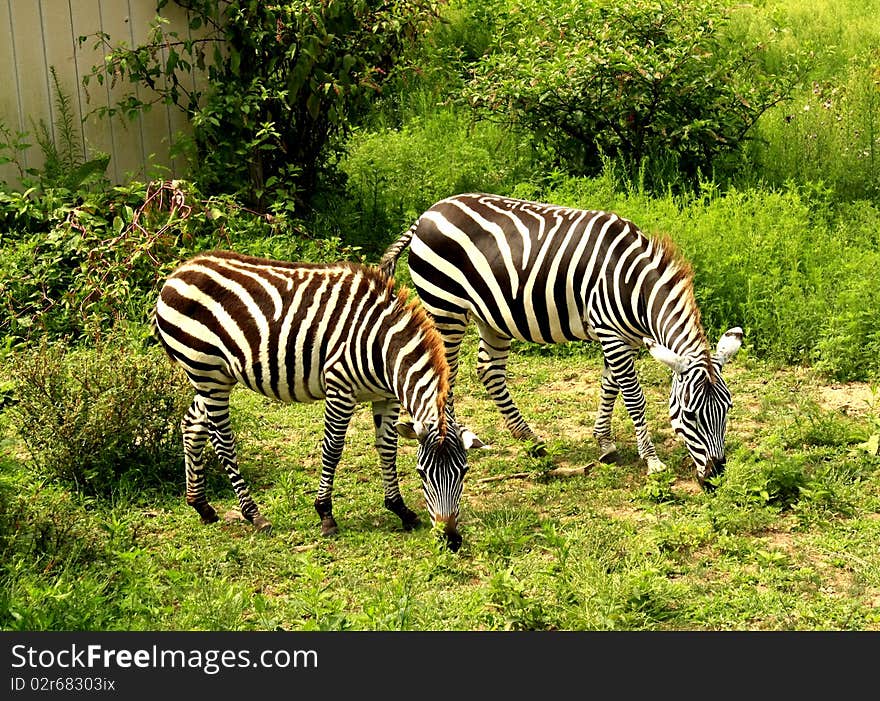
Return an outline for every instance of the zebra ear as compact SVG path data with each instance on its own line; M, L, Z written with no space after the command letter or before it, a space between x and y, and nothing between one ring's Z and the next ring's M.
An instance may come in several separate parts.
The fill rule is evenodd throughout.
M716 349L715 357L719 362L721 366L725 365L738 351L742 345L743 335L743 330L739 327L733 327L723 334L718 343Z
M396 429L399 435L402 437L413 440L420 440L425 433L425 427L421 422L417 422L402 420L396 423Z
M643 341L650 353L655 359L671 368L677 374L683 373L687 368L690 363L689 359L680 355L651 339L643 337Z
M477 449L491 449L490 445L484 443L478 436L468 429L462 429L461 436L463 444L466 450Z

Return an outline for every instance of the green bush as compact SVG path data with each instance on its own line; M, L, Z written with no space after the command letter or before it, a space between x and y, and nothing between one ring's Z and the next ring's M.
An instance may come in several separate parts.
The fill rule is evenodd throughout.
M718 2L699 0L639 1L626 3L584 2L580 0L519 0L508 4L495 46L479 61L463 95L482 116L500 119L526 129L549 146L559 162L574 174L595 174L601 169L603 155L621 162L633 176L642 165L649 164L651 184L679 183L693 185L701 174L710 174L719 158L736 153L760 116L770 106L785 98L799 79L799 64L792 59L778 71L769 70L762 56L775 39L772 34L741 43L726 37L727 10Z
M165 354L156 345L147 350L134 350L129 343L111 340L92 349L70 349L57 345L45 345L35 350L18 352L9 361L15 381L15 403L9 410L12 423L28 450L34 467L47 477L61 482L84 494L108 496L131 487L154 487L180 479L183 452L179 422L191 400L191 392L182 374L175 370Z
M55 485L37 480L29 481L22 478L22 473L15 474L14 466L10 464L9 474L0 479L0 562L11 564L19 558L31 563L43 558L85 563L92 561L99 552L97 535L89 524L83 523L84 506L88 507L89 497L73 494L61 485Z
M105 64L94 67L83 83L126 80L130 85L108 112L135 113L159 101L182 108L195 129L191 155L195 178L207 192L239 195L242 200L263 210L278 201L308 203L314 192L320 171L329 166L354 118L366 107L397 68L406 49L438 13L434 0L399 0L392 3L350 2L346 0L299 0L281 3L261 3L250 0L189 0L185 3L190 31L171 31L161 13L169 0L157 0L157 15L146 43L132 47L126 41L113 46L108 35L100 31L91 37L106 54ZM196 80L194 89L191 78L201 72L208 80Z
M759 123L756 131L758 138L752 150L752 157L763 180L772 185L780 185L792 180L799 182L819 181L834 192L835 199L842 201L865 199L880 201L880 50L875 48L853 58L840 73L827 80L817 80L794 95L792 100L769 111Z
M348 178L347 188L361 218L356 228L363 233L356 242L371 253L379 254L402 230L408 228L423 211L439 200L456 193L471 191L504 192L532 174L533 156L527 142L493 124L483 123L470 126L455 108L441 108L423 118L412 119L400 130L389 129L363 135L353 140L340 166Z
M211 248L231 248L247 253L291 260L323 261L354 257L358 253L335 236L320 237L309 234L302 223L291 218L282 205L277 213L259 214L242 206L232 196L203 197L197 187L186 181L157 181L149 183L136 182L92 193L52 189L27 195L0 193L0 223L6 222L10 228L0 236L0 310L0 338L8 345L41 339L78 341L98 338L120 323L144 324L162 282L177 264L194 253Z
M779 451L775 451L771 454L756 456L750 460L739 460L732 468L727 470L719 488L718 495L719 501L727 501L740 506L769 507L776 509L788 509L799 500L801 488L808 484L808 472L803 460L799 458L792 458Z

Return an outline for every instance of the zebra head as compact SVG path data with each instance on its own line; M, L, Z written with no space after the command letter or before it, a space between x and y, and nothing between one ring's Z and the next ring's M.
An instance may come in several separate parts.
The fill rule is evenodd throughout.
M723 474L726 463L724 444L728 412L732 405L731 395L721 375L721 368L734 356L741 346L743 333L741 328L735 326L724 333L717 345L716 350L709 360L710 365L702 358L681 355L649 339L644 340L652 356L670 367L673 371L669 405L671 424L675 432L684 442L696 466L698 480L703 487L710 488L709 478Z
M463 542L458 530L459 509L464 477L468 469L466 454L469 449L487 447L474 433L458 425L454 420L447 418L444 433L438 422L400 421L397 425L398 433L403 437L418 440L417 471L421 479L426 505L431 517L432 528L442 533L450 550L457 552Z

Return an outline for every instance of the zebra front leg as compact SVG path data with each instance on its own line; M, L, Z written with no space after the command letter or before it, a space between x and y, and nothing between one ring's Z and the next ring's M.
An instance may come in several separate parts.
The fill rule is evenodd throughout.
M481 381L502 415L506 425L516 439L530 443L529 454L538 457L546 455L545 442L535 434L512 399L507 386L506 377L506 368L512 339L499 335L493 328L478 322L480 338L477 363L477 373Z
M227 474L238 498L241 514L248 521L259 531L270 533L272 525L260 512L250 494L249 489L239 470L236 451L234 434L231 428L229 413L229 390L211 392L206 399L206 411L209 417L212 429L210 434L213 447Z
M204 448L209 435L208 428L208 418L204 406L203 400L197 395L181 421L182 440L184 449L186 488L186 502L195 509L199 515L203 524L208 524L218 521L218 516L214 508L208 503L205 492L205 478L204 469L205 465Z
M634 425L639 455L647 464L648 475L665 470L666 466L658 457L650 436L646 421L646 399L637 377L634 361L635 349L617 339L612 340L603 340L602 345L606 362L612 373L612 379L622 395L628 413Z
M398 446L398 434L395 428L395 422L399 419L400 407L398 400L374 401L372 405L376 439L375 446L379 455L382 472L384 493L384 506L398 516L401 520L403 528L408 531L413 529L421 523L418 515L407 507L400 493L396 461Z
M322 445L322 467L319 487L314 506L321 520L321 536L335 535L338 531L338 526L332 514L332 493L335 471L341 457L346 432L355 408L355 402L350 395L339 392L328 392L325 402L324 423L324 435Z
M430 315L443 341L446 359L449 370L448 380L449 388L447 395L447 409L451 418L455 421L454 400L454 389L458 374L460 349L461 345L468 323L468 314L444 312L430 307Z
M617 457L616 445L613 440L611 427L612 423L613 410L619 390L607 361L604 361L601 379L601 389L600 404L592 433L598 442L600 453L599 461L605 463L612 463L616 461Z

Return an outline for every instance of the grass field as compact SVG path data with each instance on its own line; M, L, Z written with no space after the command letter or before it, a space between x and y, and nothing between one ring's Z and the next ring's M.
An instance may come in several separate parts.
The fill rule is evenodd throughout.
M591 430L599 389L600 357L572 347L522 348L510 361L510 388L535 429L548 440L549 458L531 459L503 428L500 416L475 379L473 350L464 355L457 402L459 417L493 447L472 453L462 506L464 546L456 555L437 544L427 527L404 533L397 518L384 509L368 409L357 411L337 475L334 503L340 533L332 539L322 539L312 503L318 482L323 404L282 406L241 389L232 396L243 471L262 510L274 524L273 535L255 534L250 525L234 518L236 501L226 478L219 470L209 479L209 498L232 518L204 527L183 498L183 478L161 491L128 492L107 500L85 500L31 474L19 440L7 433L2 480L8 508L25 514L29 524L8 537L18 538L3 613L3 628L34 630L548 630L880 630L880 460L875 453L880 428L880 391L865 384L831 385L805 370L775 368L750 359L747 346L724 370L734 398L728 433L728 473L713 495L700 490L684 447L674 441L666 412L669 372L646 355L638 364L648 398L649 424L669 473L648 478L636 455L631 424L619 401L614 420L621 464L599 465ZM403 442L399 459L403 496L427 521L414 468L415 447ZM554 466L589 467L586 475L549 478L543 472Z

